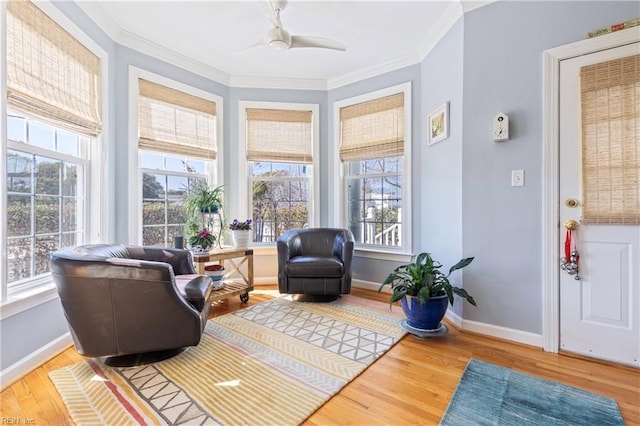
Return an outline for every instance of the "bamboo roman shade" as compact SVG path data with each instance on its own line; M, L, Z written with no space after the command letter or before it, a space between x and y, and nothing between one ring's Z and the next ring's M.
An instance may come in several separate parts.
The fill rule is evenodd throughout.
M7 2L7 101L10 109L41 119L59 127L89 135L97 135L101 130L100 91L100 59L50 18L32 3L25 0L12 0Z
M588 223L611 224L640 224L640 55L636 55L587 66L581 68L582 149L583 222Z
M139 130L139 148L182 156L210 159L216 159L217 155L216 128L216 104L217 103L139 78L138 118Z
M342 161L354 161L403 155L404 147L404 92L346 107L340 108L341 140L340 157Z
M247 108L246 112L247 120L247 161L268 161L302 163L311 164L313 160L312 155L312 111L298 110L263 109Z

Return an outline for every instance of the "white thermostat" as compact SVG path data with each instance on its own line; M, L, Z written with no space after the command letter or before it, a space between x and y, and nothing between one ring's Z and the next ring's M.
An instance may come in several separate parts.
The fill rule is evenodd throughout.
M493 126L493 137L494 141L505 141L509 139L509 120L507 115L503 113L499 113L494 119Z

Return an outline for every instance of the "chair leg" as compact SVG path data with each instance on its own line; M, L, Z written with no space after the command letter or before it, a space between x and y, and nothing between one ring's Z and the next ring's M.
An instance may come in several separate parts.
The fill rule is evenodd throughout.
M104 364L113 367L131 367L155 363L171 358L189 349L189 347L178 348L153 352L108 357L103 360Z

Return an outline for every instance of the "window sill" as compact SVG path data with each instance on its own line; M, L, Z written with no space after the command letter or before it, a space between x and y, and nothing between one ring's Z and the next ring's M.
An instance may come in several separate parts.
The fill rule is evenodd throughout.
M396 251L386 251L379 249L360 247L356 247L354 255L357 257L364 258L380 260L402 262L410 262L413 255L411 253Z
M12 316L33 308L39 305L58 298L56 287L54 283L50 281L49 282L35 288L27 289L9 295L9 299L3 302L0 306L0 320L4 320Z

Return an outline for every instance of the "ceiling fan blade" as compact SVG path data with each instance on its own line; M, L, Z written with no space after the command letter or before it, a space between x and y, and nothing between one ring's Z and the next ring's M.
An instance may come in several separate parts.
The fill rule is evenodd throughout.
M247 52L255 47L262 46L266 46L268 45L264 39L262 39L258 41L235 52L229 53L229 56L238 56L243 54Z
M291 37L291 44L290 48L301 48L305 47L320 48L333 49L335 50L346 51L346 47L341 43L337 41L322 37L293 35Z

